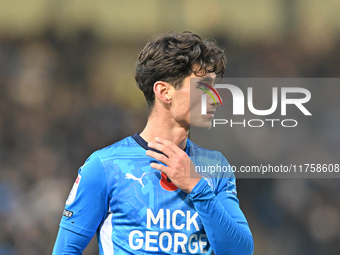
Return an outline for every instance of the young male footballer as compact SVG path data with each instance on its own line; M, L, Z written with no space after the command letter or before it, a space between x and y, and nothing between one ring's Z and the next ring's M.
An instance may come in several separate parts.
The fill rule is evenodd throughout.
M93 153L79 170L78 176L67 200L53 252L53 254L81 254L93 236L97 233L100 254L110 255L135 254L188 254L245 255L253 253L253 238L245 217L240 208L236 195L235 176L229 173L209 174L201 175L195 171L195 165L214 165L229 166L228 162L220 152L204 149L195 144L187 138L190 125L209 129L214 115L216 104L208 98L206 115L201 115L201 95L211 89L217 76L224 74L226 60L223 50L213 42L204 40L190 32L158 35L150 40L139 55L135 77L138 86L143 92L147 102L149 114L147 123L143 131Z

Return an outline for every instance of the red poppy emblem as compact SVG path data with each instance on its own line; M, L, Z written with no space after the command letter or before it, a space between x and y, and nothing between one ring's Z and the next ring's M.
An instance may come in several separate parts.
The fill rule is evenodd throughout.
M161 172L161 175L160 184L162 188L168 191L174 191L178 189L172 182L165 173Z

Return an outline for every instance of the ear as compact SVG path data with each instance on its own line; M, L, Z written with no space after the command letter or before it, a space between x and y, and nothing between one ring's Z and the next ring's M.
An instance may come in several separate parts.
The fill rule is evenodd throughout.
M155 98L157 98L161 101L166 104L170 104L171 102L171 93L172 87L169 83L161 81L157 81L154 85L153 90L155 94Z

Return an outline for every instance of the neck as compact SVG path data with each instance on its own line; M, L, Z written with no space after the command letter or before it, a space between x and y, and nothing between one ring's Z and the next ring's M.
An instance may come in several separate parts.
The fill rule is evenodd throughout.
M161 114L154 108L149 117L146 125L144 129L140 134L143 139L148 142L155 141L155 138L158 137L164 138L174 143L182 149L184 149L186 145L186 139L188 135L188 131L185 127L181 126L170 117L166 114Z

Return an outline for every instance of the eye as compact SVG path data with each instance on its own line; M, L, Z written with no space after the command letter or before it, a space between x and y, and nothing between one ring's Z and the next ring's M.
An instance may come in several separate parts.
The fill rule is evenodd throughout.
M207 93L207 90L203 87L205 86L203 86L196 87L202 91L202 95L203 94Z
M201 89L206 89L203 83L199 82L197 82L196 88L200 89L203 90Z

